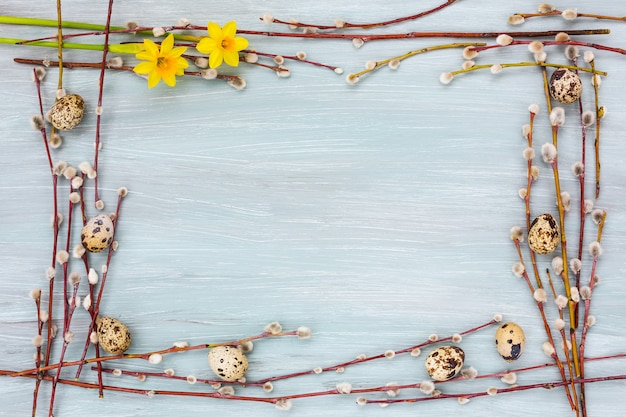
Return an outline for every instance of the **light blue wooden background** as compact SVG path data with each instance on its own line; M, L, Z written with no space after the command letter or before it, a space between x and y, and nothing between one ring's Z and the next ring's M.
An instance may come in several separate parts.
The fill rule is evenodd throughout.
M309 325L315 335L310 340L269 340L255 344L248 379L317 367L417 344L433 333L445 336L487 321L497 312L525 327L528 343L519 367L548 362L540 347L546 336L526 286L509 272L517 257L507 234L511 226L524 224L524 208L516 192L525 182L521 125L527 122L527 106L536 102L542 107L536 139L537 147L550 139L540 74L536 69L512 69L495 76L488 71L462 76L446 87L438 82L440 72L461 68L460 50L449 50L411 58L394 71L384 68L353 87L330 71L291 63L292 77L279 80L272 72L244 65L228 72L244 75L249 87L238 92L222 83L183 79L176 88L147 89L143 80L125 72L106 74L100 179L107 212L113 210L118 186L128 186L117 236L121 246L111 265L103 313L119 317L132 328L134 353L166 347L181 339L193 344L230 340L258 333L268 323L277 319L288 329ZM38 107L29 67L13 64L12 57L55 58L54 50L1 46L2 142L0 161L0 369L20 369L32 367L32 339L36 331L30 289L47 285L44 275L51 251L51 202L50 179L40 136L27 123ZM609 211L598 273L603 281L594 294L593 309L598 324L591 330L587 353L592 356L624 352L626 326L625 241L624 93L626 86L624 57L596 51L598 67L610 73L601 86L601 102L609 111L603 122L603 189L597 205ZM241 28L265 30L258 17L269 11L277 17L329 23L338 17L359 22L397 17L435 6L439 1L292 2L287 0L206 2L145 0L114 4L113 24L135 19L146 25L168 25L185 16L197 24L235 19ZM454 401L434 401L427 404L357 407L354 396L337 396L295 401L291 416L457 415L462 416L570 416L564 393L558 388L477 399L462 407ZM481 31L611 28L612 35L584 39L626 48L624 24L581 20L567 25L561 18L537 19L515 29L505 24L508 14L535 11L536 1L462 0L438 15L381 30L388 33L418 30ZM100 416L233 415L282 416L273 406L204 399L152 398L110 392L100 401L95 392L62 386L58 394L57 417L87 413ZM360 70L366 61L445 42L439 39L371 43L357 50L347 41L286 40L250 37L251 48L285 55L304 50L311 59L342 66L348 72ZM275 384L275 395L330 389L344 380L357 387L425 380L423 358L399 357L348 369L346 373L307 377ZM53 155L75 165L92 159L98 70L66 70L65 88L86 98L90 111L81 126L65 136L64 146ZM508 369L493 347L493 328L464 339L467 363L484 373ZM31 412L32 380L0 378L0 416L24 416ZM623 381L588 386L589 410L592 416L620 415ZM560 139L564 188L577 196L577 187L568 167L578 158L579 135L574 108L567 108L568 121ZM129 369L176 369L178 374L210 378L204 351L169 357L157 367L128 362ZM65 19L104 23L106 2L64 1ZM32 4L17 0L2 1L1 14L55 18L54 2ZM555 211L549 168L538 160L542 171L533 211ZM557 8L575 7L584 12L626 14L618 2L556 1ZM514 62L531 59L526 47L481 54L478 63ZM128 377L107 382L149 388L207 390L150 379L141 384ZM589 364L588 376L626 373L625 360ZM480 391L504 385L496 380L449 386L450 392ZM559 379L554 369L519 375L519 384ZM42 37L42 30L3 26L0 36ZM65 59L99 61L99 54L68 51ZM54 68L43 86L48 101L56 86ZM81 337L88 315L78 311L74 328ZM548 50L551 61L564 62L561 47ZM576 241L576 215L570 214L569 240ZM48 389L43 387L40 411L47 410ZM591 106L590 84L586 78L585 107ZM78 343L70 349L69 358L77 357ZM254 390L237 392L264 395Z

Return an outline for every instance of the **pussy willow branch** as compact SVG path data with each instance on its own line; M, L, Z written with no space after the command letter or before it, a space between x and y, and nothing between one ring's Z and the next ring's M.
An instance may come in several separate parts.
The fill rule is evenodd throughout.
M62 65L66 68L84 68L101 69L101 63L72 62L64 61ZM44 60L36 59L14 58L14 62L22 64L37 65L43 65ZM215 78L224 81L231 81L240 77L233 75L218 74ZM133 72L133 66L121 66L119 67L108 67L107 70ZM186 71L184 75L200 77L201 73L197 71ZM60 64L56 61L45 61L50 66L55 67Z
M581 17L590 18L601 20L605 20L626 21L626 16L621 17L617 16L612 16L596 14L582 13L577 11L576 16L577 18ZM556 9L552 11L547 13L515 13L514 16L520 16L526 19L537 17L562 16L563 11Z
M358 23L342 22L341 26L333 25L328 25L312 24L290 21L284 21L276 18L272 18L272 23L283 24L292 27L297 27L314 28L324 30L357 28L364 29L386 26L394 24L418 19L429 15L439 11L455 3L458 0L447 0L440 5L425 11L411 15L379 22L369 23Z
M358 358L348 361L324 367L318 370L320 373L332 371L336 371L339 369L343 369L349 366L368 362L379 359L386 358L385 352L373 356ZM454 335L443 338L434 340L428 340L419 344L398 350L394 351L394 355L409 353L417 349L437 343L452 341L454 337ZM270 382L288 379L301 376L315 374L315 370L309 370L277 376L259 380L254 382L258 384L262 384L266 382ZM494 319L493 319L485 323L459 333L460 336L464 336L483 329L498 322Z
M592 43L569 40L567 41L542 41L543 46L578 46L607 51L624 55L626 55L626 50L621 48L614 47L596 43ZM480 52L493 49L504 48L520 45L528 45L533 41L521 40L513 40L510 44L506 45L495 44L491 45L479 46L471 48L473 51Z
M40 130L43 139L52 179L53 205L53 243L51 264L49 268L54 271L56 264L57 250L59 230L59 220L57 191L58 177L55 172L46 133L45 126ZM47 319L47 338L43 365L48 366L52 343L53 325L54 275L49 278L49 295ZM43 107L43 103L41 93L41 86L37 71L33 68L33 74L36 86L39 106L40 116L44 118ZM35 386L33 396L33 408L32 412L36 414L37 400L43 371L37 370L38 377ZM41 362L39 356L36 360L37 368L41 368ZM38 349L36 354L40 355L41 349Z
M547 320L543 303L539 300L535 300L543 322L546 335L553 351L551 356L555 362L561 375L562 381L567 381L563 364L557 353L553 335ZM513 239L519 259L520 263L523 267L522 276L530 291L531 295L534 299L535 289L531 282L525 267L523 256L521 249L520 240L516 238L517 239ZM573 410L577 409L577 403L574 402L569 388L566 384L565 389L567 397Z
M99 291L96 299L92 298L93 307L91 313L91 319L86 338L85 344L81 358L81 362L75 375L75 379L79 379L82 368L82 362L85 358L90 344L90 335L96 328L96 320L98 316L108 272L114 249L115 236L118 223L122 200L125 197L119 193L115 214L115 218L113 220L113 231L112 242L108 250L107 258L105 264L105 269L99 282ZM95 348L96 357L99 357L99 347L96 343ZM99 380L101 384L101 374L99 374ZM91 293L93 293L93 288L91 288Z
M100 75L99 80L99 85L97 105L97 109L102 109L104 83L105 71L107 67L107 60L109 40L110 25L112 13L113 0L109 0L105 28ZM99 110L96 115L95 149L93 168L98 173L99 152L101 135L100 133L101 125L101 113ZM98 182L99 184L99 175L96 175L94 179L94 194L95 204L97 205L100 200Z

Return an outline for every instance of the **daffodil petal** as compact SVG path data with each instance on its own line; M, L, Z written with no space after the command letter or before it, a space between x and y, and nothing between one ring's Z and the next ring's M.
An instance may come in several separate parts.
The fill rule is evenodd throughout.
M176 78L174 74L172 74L163 77L163 80L168 86L173 87L176 85Z
M222 64L224 56L223 50L219 49L216 49L210 54L209 59L209 64L210 68L216 68L220 66Z
M173 57L179 57L184 53L186 52L187 48L188 47L174 47L168 54L168 56Z
M209 22L207 28L208 33L211 38L215 40L219 40L223 37L223 33L222 29L217 23L213 22Z
M150 72L148 76L148 87L151 88L152 88L158 84L161 78L161 76L155 71L151 72Z
M240 51L247 48L249 44L248 40L246 38L240 37L236 37L234 38L235 44L235 49L238 51Z
M198 43L196 47L196 48L200 53L205 54L211 54L217 47L217 43L214 39L210 38L202 38Z
M155 61L157 57L157 56L146 51L143 51L136 54L136 58L140 60L147 61Z
M155 70L155 66L153 62L142 62L138 64L133 68L133 72L140 74L147 74Z
M188 68L189 64L187 60L183 58L177 58L177 68L182 69Z
M222 28L222 37L234 37L236 33L236 22L234 21L228 21Z
M152 40L148 39L144 39L144 43L145 53L149 54L151 57L155 57L158 55L159 51L159 47Z
M239 62L239 56L238 52L230 52L226 51L228 52L224 52L223 57L224 62L228 65L230 66L237 67Z
M162 55L166 55L172 50L174 43L174 37L171 33L162 41L160 50Z

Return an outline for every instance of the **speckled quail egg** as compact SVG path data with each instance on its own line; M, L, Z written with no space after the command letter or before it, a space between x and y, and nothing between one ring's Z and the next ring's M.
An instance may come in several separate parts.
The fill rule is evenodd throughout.
M453 378L459 374L464 364L465 353L462 349L456 346L441 346L430 353L425 362L426 370L433 380L438 381L445 381Z
M240 380L244 377L248 367L248 361L244 353L241 348L230 346L218 346L210 350L208 354L208 359L209 365L213 372L222 380L231 382Z
M542 254L549 254L556 250L560 241L560 231L559 226L555 218L551 214L545 213L535 218L531 224L528 234L528 242L530 247L535 253Z
M48 114L48 118L54 127L60 130L71 130L79 124L83 118L85 107L83 98L79 95L75 94L70 94L64 96L57 100L51 108Z
M549 84L550 95L557 101L562 104L569 104L579 99L582 93L582 83L578 74L567 68L557 68L552 74Z
M116 318L104 316L106 317L98 317L96 321L98 340L100 347L110 354L120 354L126 351L130 347L131 341L131 335L128 327Z
M508 322L501 325L497 330L495 336L495 342L497 350L500 355L505 361L510 362L518 359L523 352L525 344L525 334L521 327L515 323L511 322Z
M100 252L107 248L112 241L114 234L114 227L111 218L107 215L100 214L94 217L89 220L82 229L81 234L81 241L83 246L90 252Z

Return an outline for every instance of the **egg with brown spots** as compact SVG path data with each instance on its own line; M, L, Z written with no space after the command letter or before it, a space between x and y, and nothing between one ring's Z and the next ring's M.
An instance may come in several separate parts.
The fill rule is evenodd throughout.
M582 93L582 83L578 74L575 72L567 68L558 68L553 73L550 79L549 86L549 90L552 97L561 104L569 104L574 102L579 99Z
M96 321L98 341L99 344L102 349L111 354L120 354L125 352L130 347L131 341L131 335L128 327L116 318L104 316L106 317L98 317Z
M501 325L497 330L495 336L495 342L497 350L500 355L505 361L510 362L518 359L523 352L525 344L525 334L521 327L515 323L511 322L508 322Z
M248 361L244 353L241 348L230 346L218 346L210 350L208 354L208 361L211 369L221 380L232 382L242 379L247 371L248 367Z
M84 114L85 106L83 98L79 95L75 94L70 94L64 96L57 100L51 108L48 114L48 118L54 127L60 130L70 130L77 126L81 121Z
M559 226L555 218L550 213L544 213L535 218L531 224L528 234L528 242L530 247L535 253L542 254L549 254L555 251L559 244L560 240L560 231Z
M425 364L426 370L433 380L438 381L447 381L457 376L460 372L464 364L465 354L463 350L456 346L441 346L430 353L426 359Z
M90 219L81 230L81 242L85 249L91 252L100 252L106 249L112 242L114 234L114 227L111 218L107 215L100 214Z

